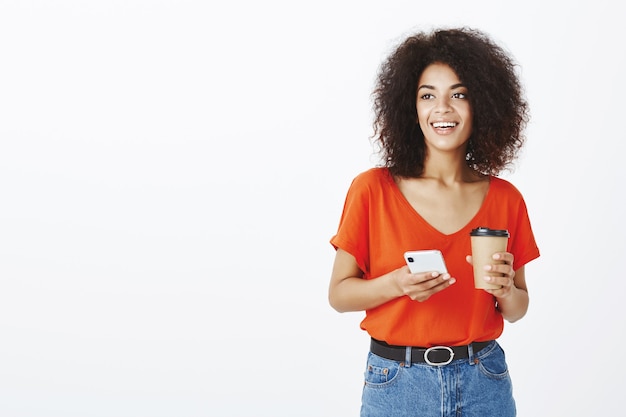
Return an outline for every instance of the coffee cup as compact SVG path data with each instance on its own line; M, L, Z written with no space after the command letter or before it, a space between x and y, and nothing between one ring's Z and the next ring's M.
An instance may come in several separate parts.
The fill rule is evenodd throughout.
M501 274L484 270L485 265L500 264L504 263L504 261L493 260L493 254L500 252L506 252L509 235L508 230L496 229L492 229L485 227L479 227L471 230L470 234L471 238L471 246L474 276L474 286L478 289L498 289L502 286L489 283L483 279L486 276L501 276Z

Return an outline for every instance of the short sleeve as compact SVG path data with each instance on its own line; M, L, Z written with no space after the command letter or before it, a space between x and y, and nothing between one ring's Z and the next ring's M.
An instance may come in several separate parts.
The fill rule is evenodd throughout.
M337 233L331 238L330 242L336 249L340 248L354 256L360 269L365 272L369 271L369 223L370 195L368 182L362 173L353 180L348 190L338 228Z

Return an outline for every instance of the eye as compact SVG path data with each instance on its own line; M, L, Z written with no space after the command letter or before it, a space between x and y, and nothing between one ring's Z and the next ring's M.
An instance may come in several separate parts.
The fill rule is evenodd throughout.
M467 98L467 94L463 92L457 92L452 95L452 98L461 99L465 99Z
M434 95L429 93L428 93L421 95L419 98L422 100L429 100L434 98Z

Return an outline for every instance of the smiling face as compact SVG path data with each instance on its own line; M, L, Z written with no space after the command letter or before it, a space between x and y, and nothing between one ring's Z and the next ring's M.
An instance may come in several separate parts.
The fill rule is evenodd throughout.
M463 85L456 74L447 64L435 63L428 66L422 73L418 83L416 102L418 122L424 135L427 148L431 150L435 149L443 151L449 151L462 150L464 155L466 143L472 131L472 110L467 96L468 92L467 87Z

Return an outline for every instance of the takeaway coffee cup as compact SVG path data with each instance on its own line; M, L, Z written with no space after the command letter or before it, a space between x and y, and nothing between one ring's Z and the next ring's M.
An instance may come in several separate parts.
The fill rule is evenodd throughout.
M484 276L499 276L500 274L484 270L485 265L504 263L503 261L497 261L493 259L493 255L498 252L506 252L509 235L508 230L491 229L486 227L479 227L470 231L471 241L471 247L473 264L475 288L482 289L497 289L502 286L492 284L484 280Z

